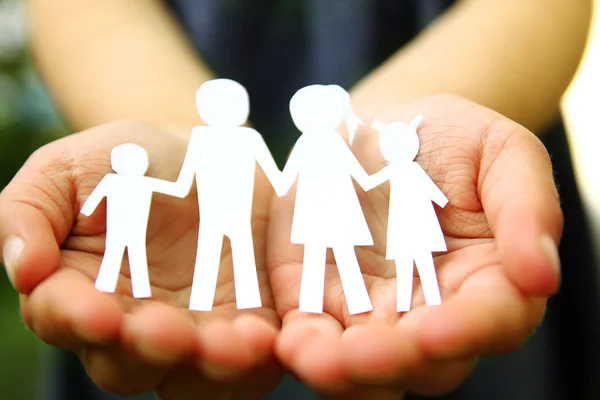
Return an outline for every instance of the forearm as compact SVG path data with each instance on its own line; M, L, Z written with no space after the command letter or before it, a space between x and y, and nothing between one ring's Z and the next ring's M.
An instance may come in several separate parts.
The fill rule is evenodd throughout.
M396 103L435 93L453 93L463 96L495 110L538 133L557 116L560 98L574 75L586 43L591 11L591 0L526 0L463 0L435 22L418 37L356 86L352 92L353 104L358 107L375 103Z
M131 119L148 122L171 131L189 133L191 127L201 123L195 105L195 92L202 82L212 78L212 74L196 55L194 50L160 0L29 0L32 52L39 69L61 111L72 128L79 130L114 120Z

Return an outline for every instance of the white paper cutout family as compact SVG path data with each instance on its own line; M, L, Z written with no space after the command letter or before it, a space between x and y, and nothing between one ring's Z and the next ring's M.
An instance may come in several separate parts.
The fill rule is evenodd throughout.
M353 247L374 245L353 184L352 178L366 191L390 180L389 213L386 259L395 261L397 274L397 312L410 311L412 295L413 261L417 268L427 305L439 305L441 301L432 252L446 251L447 247L432 201L443 207L449 201L414 159L419 151L418 126L423 119L420 114L408 124L396 122L386 125L376 119L372 127L379 131L381 152L388 165L369 177L337 130L342 121L348 126L350 145L360 121L352 110L349 94L338 85L311 85L297 91L290 101L291 118L302 134L296 143L283 170L279 170L262 136L251 128L243 127L249 115L249 97L244 87L232 80L216 79L204 83L197 92L196 101L200 116L207 126L194 127L178 181L170 182L144 176L148 167L148 154L139 145L129 143L115 147L110 154L113 172L104 177L83 205L81 212L87 216L92 214L103 198L107 198L106 248L96 282L96 289L105 292L115 292L125 250L128 254L133 297L150 298L151 292L146 253L146 232L153 191L182 198L189 193L195 176L197 185L200 216L198 242L189 309L209 312L213 305L224 235L230 238L237 307L241 309L261 307L251 228L251 215L256 163L262 168L278 196L284 196L297 180L297 187L290 242L305 245L298 309L303 312L322 313L327 248L332 248L350 314L369 312L372 306Z

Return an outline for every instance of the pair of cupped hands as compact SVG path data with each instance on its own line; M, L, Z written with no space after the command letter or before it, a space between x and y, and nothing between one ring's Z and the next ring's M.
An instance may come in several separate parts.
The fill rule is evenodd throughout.
M89 218L79 213L83 202L110 168L110 150L118 144L134 141L149 152L150 168L147 175L175 181L187 149L187 139L137 122L110 123L58 140L36 151L0 195L0 242L3 247L3 264L20 295L23 321L42 341L77 353L91 378L104 390L127 396L154 390L162 399L258 399L276 387L285 369L327 398L398 399L406 392L430 395L452 391L467 377L480 356L514 351L530 336L542 320L547 298L558 290L560 275L556 243L561 239L563 219L549 157L543 145L531 132L497 113L459 97L443 95L420 99L404 105L374 106L359 113L362 120L409 121L420 112L426 117L418 130L421 147L416 159L449 199L449 205L437 211L449 250L434 257L442 296L442 306L426 307L416 275L412 311L396 313L395 266L384 258L390 185L385 184L367 193L357 190L376 245L355 249L375 311L349 316L334 258L328 255L323 314L307 314L297 311L303 248L289 243L295 192L277 199L261 171L257 172L252 224L263 308L247 310L236 309L230 250L224 246L213 312L193 312L188 309L198 231L198 205L194 190L183 200L155 193L148 227L147 246L153 298L141 300L132 297L127 267L122 269L116 294L101 293L93 287L104 250L106 209L102 207ZM361 127L351 149L370 175L384 166L376 131Z

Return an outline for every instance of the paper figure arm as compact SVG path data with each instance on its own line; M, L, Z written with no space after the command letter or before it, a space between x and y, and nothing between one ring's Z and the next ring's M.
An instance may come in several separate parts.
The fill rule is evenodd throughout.
M342 156L339 162L343 162L347 164L350 174L356 181L365 191L371 189L369 180L369 176L356 158L354 154L347 144L343 140L339 135L339 148Z
M376 118L372 123L371 126L374 129L380 132L388 125L384 123L380 120Z
M262 136L257 131L253 130L251 131L255 138L254 142L256 147L256 160L275 190L278 196L284 195L283 188L280 183L282 179L282 173L279 169L267 145Z
M362 186L365 191L368 191L382 184L391 178L391 174L392 168L390 165L386 165L386 166L377 172L367 177L365 184L365 186Z
M151 191L160 193L180 198L186 197L189 192L189 187L186 187L177 182L172 182L155 178L149 177L144 177L146 184Z
M422 184L423 190L426 190L431 200L437 204L442 208L444 208L448 202L448 200L442 191L438 187L424 170L419 164L415 162L414 164L418 174L418 177Z
M107 174L99 183L89 196L82 207L81 213L89 217L95 210L105 196L107 195L111 185L112 177L116 174Z
M195 173L195 158L197 154L197 147L200 145L199 140L199 135L201 135L201 127L195 127L192 132L183 164L178 178L175 184L178 188L174 196L182 198L187 196L192 186Z
M278 191L276 190L278 196L280 197L288 193L295 181L300 169L300 161L302 155L300 147L304 147L299 144L300 140L296 143L292 150L280 177L280 186Z

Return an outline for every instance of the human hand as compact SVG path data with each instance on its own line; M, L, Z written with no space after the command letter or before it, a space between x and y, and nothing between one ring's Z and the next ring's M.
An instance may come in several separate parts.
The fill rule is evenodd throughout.
M188 311L198 232L198 205L195 190L183 200L160 194L154 194L147 235L149 271L153 296L151 300L133 299L128 267L122 269L115 295L99 292L93 287L105 246L105 204L101 204L90 218L80 214L82 204L104 175L111 172L109 157L112 148L125 142L138 143L149 152L150 167L147 175L172 181L177 177L186 152L187 138L174 136L139 123L123 122L101 126L54 142L36 151L0 195L0 244L4 247L3 262L15 287L21 294L21 309L24 321L35 334L49 344L76 352L93 380L103 389L121 395L133 395L154 390L163 398L180 400L202 398L225 399L242 394L247 398L258 398L278 384L282 373L272 354L273 344L280 321L275 311L264 262L265 235L268 218L268 206L272 193L263 175L257 175L253 220L254 240L263 308L241 311L236 309L230 251L227 243L224 247L213 311L209 314ZM21 237L25 246L19 257L14 259L21 242L8 240Z
M442 306L426 307L417 275L415 280L411 312L396 313L396 288L394 263L385 259L389 183L367 193L358 191L375 243L374 247L357 247L356 252L374 309L369 313L349 316L334 259L328 255L323 314L303 314L298 311L298 297L302 268L303 248L289 243L295 188L288 196L272 201L267 262L276 308L284 326L277 342L276 352L281 361L303 380L324 395L358 398L396 399L407 391L423 395L434 395L452 391L468 376L479 356L505 353L516 349L531 335L542 319L547 298L556 292L559 285L559 262L556 246L562 234L563 218L547 152L539 140L523 127L490 110L459 97L444 95L424 98L403 106L376 106L359 114L365 122L378 118L385 122L409 121L420 112L426 117L418 130L421 146L417 160L450 201L445 208L437 210L449 251L434 257L442 298ZM380 154L377 132L363 129L356 137L353 147L354 153L369 174L379 170L385 164Z

